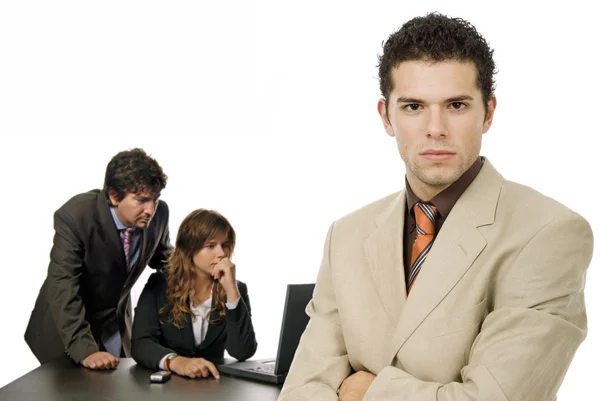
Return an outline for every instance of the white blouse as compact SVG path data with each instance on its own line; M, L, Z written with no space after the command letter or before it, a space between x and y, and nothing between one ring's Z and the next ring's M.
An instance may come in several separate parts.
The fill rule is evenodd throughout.
M208 323L207 315L211 308L212 296L204 302L195 307L191 301L189 305L191 311L195 317L192 319L193 323L193 330L195 342L195 347L199 346L206 336L207 331L209 322Z

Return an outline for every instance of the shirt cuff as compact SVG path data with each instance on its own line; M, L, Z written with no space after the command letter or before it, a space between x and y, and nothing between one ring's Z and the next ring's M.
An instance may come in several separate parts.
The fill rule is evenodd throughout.
M238 305L241 298L241 295L237 300L231 303L227 302L226 301L226 305L227 309L231 310L235 309Z
M161 370L166 370L166 360L168 356L175 354L173 353L168 353L170 354L166 354L160 361L158 365L158 368Z

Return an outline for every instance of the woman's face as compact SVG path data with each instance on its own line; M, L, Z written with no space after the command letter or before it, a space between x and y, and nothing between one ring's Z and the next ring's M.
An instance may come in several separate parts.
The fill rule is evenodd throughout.
M220 233L214 237L207 240L202 248L194 255L193 260L194 265L201 271L209 275L213 272L214 266L224 258L230 256L231 251L227 236L225 233Z

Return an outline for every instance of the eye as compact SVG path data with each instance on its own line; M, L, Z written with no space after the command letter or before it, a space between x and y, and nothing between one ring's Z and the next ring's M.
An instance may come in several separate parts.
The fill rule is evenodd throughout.
M416 111L420 109L421 105L416 103L412 103L414 104L408 104L403 106L404 109L408 111Z
M450 105L451 108L455 110L461 110L467 107L467 106L465 103L461 102L452 102Z

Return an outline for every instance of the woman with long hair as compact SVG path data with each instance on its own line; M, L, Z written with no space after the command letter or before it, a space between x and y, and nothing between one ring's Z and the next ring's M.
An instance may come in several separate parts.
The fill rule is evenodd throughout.
M211 359L223 358L225 348L229 355L239 360L249 359L256 352L257 344L251 319L250 306L246 284L236 280L236 267L230 260L235 246L235 231L225 217L212 210L198 209L189 214L182 222L178 232L175 247L163 272L157 272L151 275L139 299L135 311L132 335L132 354L137 363L151 369L169 370L179 375L193 378L213 376L219 379L219 373Z

